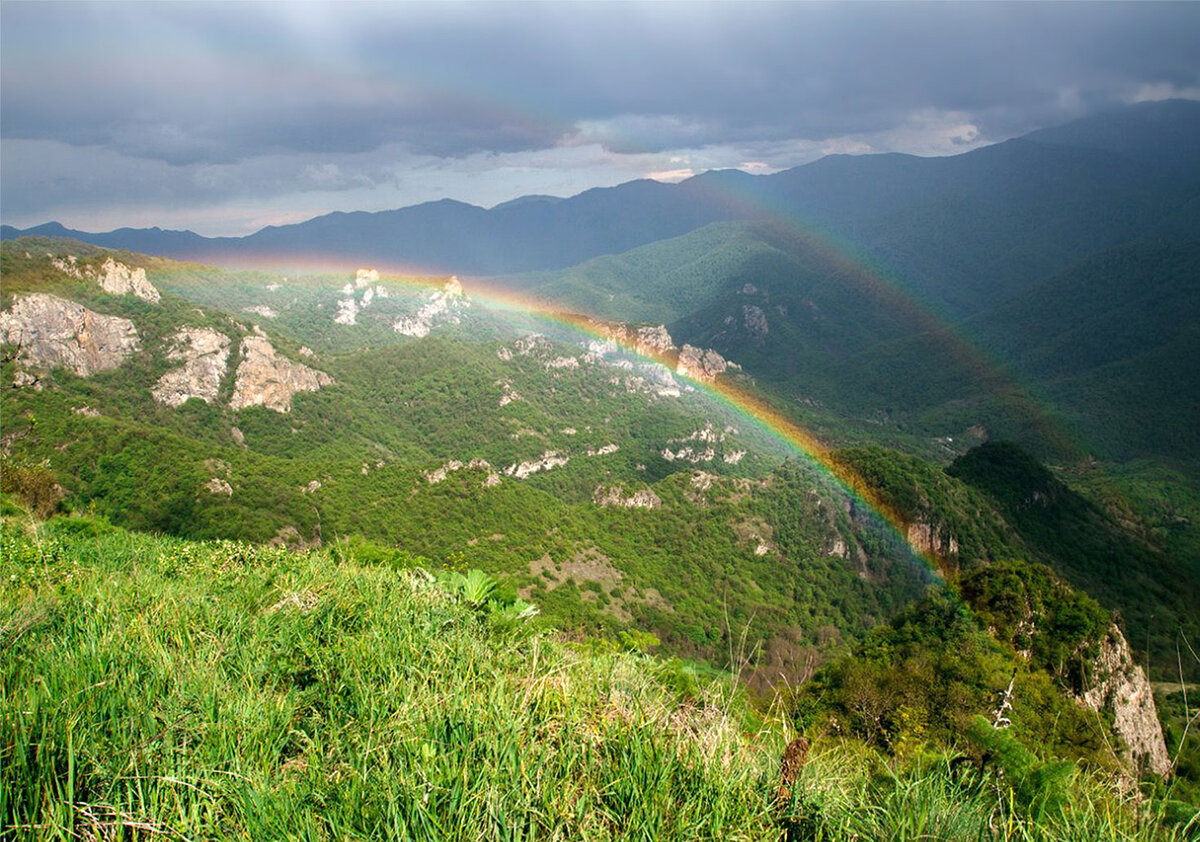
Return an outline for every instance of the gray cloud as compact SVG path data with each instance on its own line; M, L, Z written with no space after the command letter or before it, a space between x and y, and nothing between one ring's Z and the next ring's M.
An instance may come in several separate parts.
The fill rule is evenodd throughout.
M674 169L672 158L706 161L746 157L773 166L791 165L831 149L945 153L1069 119L1116 102L1200 89L1200 4L473 4L5 3L0 8L0 114L6 217L53 209L51 198L83 207L103 202L104 190L123 190L128 201L223 202L241 196L250 202L292 193L379 190L403 202L403 168L436 164L452 188L488 162L520 193L517 170L546 150L565 150L554 166L581 166L597 145L610 154L610 173L625 175L636 160L650 169ZM103 158L122 179L84 172Z

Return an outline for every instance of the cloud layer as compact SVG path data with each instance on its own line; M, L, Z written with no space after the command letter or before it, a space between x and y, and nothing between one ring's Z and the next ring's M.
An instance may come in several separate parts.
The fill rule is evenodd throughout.
M1122 102L1200 92L1200 5L1194 4L453 4L55 4L6 2L0 10L0 164L5 222L30 225L53 217L85 229L162 223L212 233L244 233L255 226L338 209L378 209L449 196L486 205L531 192L565 193L653 174L676 178L717 166L770 172L833 152L899 151L947 155Z

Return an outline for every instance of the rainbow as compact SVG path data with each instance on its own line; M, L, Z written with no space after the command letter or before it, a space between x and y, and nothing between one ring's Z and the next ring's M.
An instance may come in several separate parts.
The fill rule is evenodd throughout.
M1060 452L1079 452L1084 449L1064 432L1044 406L999 364L941 315L916 300L886 269L839 240L785 209L774 207L760 195L742 194L728 187L719 188L733 204L750 210L753 222L770 226L768 230L779 236L803 239L803 244L834 267L840 279L904 316L939 345L948 349L989 393L1009 396L1030 410L1031 420ZM851 498L876 514L938 580L941 576L937 559L919 551L908 538L908 524L862 477L836 458L832 449L762 397L725 380L707 382L677 374L697 391L711 397L774 438L834 480ZM617 335L602 322L551 302L508 290L480 278L467 278L466 291L485 305L547 320L580 335L617 343L625 353L677 369L672 355L648 355ZM346 260L316 254L304 255L290 254L252 259L259 268L286 267L301 273L345 273ZM424 271L422 267L396 264L378 266L385 281L426 289L446 276Z
M835 457L834 450L761 397L726 379L707 381L678 373L675 354L649 352L614 330L610 324L484 282L469 280L463 289L469 298L490 308L534 317L564 329L576 336L615 343L627 355L668 367L677 378L775 439L831 480L859 506L878 516L880 522L922 565L935 581L943 581L939 559L916 548L908 538L908 523L853 469ZM432 278L381 273L381 283L402 284L415 290L429 291Z

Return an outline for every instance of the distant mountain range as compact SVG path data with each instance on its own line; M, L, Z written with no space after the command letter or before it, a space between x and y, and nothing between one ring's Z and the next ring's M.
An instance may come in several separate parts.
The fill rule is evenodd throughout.
M712 171L676 184L639 180L562 199L530 195L487 209L447 199L390 211L327 214L298 224L268 227L241 238L206 238L188 231L125 228L103 233L75 231L53 222L22 230L3 225L4 239L27 234L72 238L96 245L181 259L231 262L316 257L405 265L461 274L500 275L561 268L693 231L710 223L735 220L782 220L825 234L888 268L918 295L963 316L973 312L981 302L1001 300L1015 284L1059 272L1095 250L1166 231L1196 237L1200 188L1200 103L1177 100L1139 104L956 156L929 159L905 155L833 156L773 175L753 176L737 171Z

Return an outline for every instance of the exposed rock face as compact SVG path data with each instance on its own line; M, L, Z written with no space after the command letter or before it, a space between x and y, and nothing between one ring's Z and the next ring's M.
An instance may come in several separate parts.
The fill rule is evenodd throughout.
M560 455L554 451L545 451L540 459L518 463L505 468L504 473L520 480L540 471L546 471L566 465L569 461L569 457Z
M640 355L659 355L675 349L675 345L664 324L653 327L642 327L637 330L635 349Z
M132 294L144 300L156 303L160 301L160 295L157 289L147 280L144 268L132 268L116 261L110 257L102 265L96 280L104 291L115 295Z
M958 553L959 547L957 540L936 524L920 521L907 525L906 538L909 544L918 552L925 555L933 554L943 556L954 555Z
M82 377L118 367L129 355L140 349L140 340L134 324L126 319L96 313L74 302L44 293L35 293L17 299L10 310L0 314L0 341L19 347L18 384L37 382L28 371L48 371L57 367L63 367Z
M554 369L562 369L577 370L579 367L579 361L576 357L570 356L559 356L544 362L544 366L547 370Z
M243 308L243 312L245 312L261 316L265 318L273 319L278 317L278 313L266 305L254 305Z
M241 361L238 367L234 389L230 404L234 410L260 405L282 413L290 412L293 397L297 392L318 390L335 382L329 375L278 355L266 336L246 336L241 345Z
M682 438L670 439L669 443L701 442L711 444L723 442L728 434L734 428L728 428L724 431L716 429L711 422L706 422L705 427L697 430Z
M1150 685L1142 668L1134 663L1126 640L1118 627L1113 625L1101 646L1101 651L1093 666L1093 686L1082 695L1080 701L1089 708L1098 711L1109 711L1113 714L1114 730L1128 746L1127 758L1136 768L1144 768L1162 776L1171 770L1171 763L1165 744Z
M752 335L758 337L764 337L770 332L765 314L761 308L755 305L743 305L743 322L746 330Z
M356 324L356 320L358 308L355 299L352 297L345 299L339 300L337 304L338 310L334 318L334 322L338 324L348 325L352 325Z
M536 333L520 337L515 340L513 344L517 354L521 356L539 356L550 351L553 347L551 342L545 337ZM506 359L511 359L511 355Z
M503 391L499 400L499 406L503 407L510 403L524 399L521 395L513 389L511 381L507 380L497 381L496 385L500 386Z
M644 356L659 356L674 350L676 346L664 325L632 328L622 323L613 324L592 321L592 324L613 342L631 348L637 353ZM594 352L600 352L600 348L588 349Z
M464 295L463 288L456 276L451 276L442 289L434 292L429 297L428 302L421 307L414 316L399 319L392 325L395 332L414 337L426 337L435 324L445 322L457 323L461 322L460 311L471 304L470 300Z
M214 476L206 483L204 487L210 494L219 495L232 496L233 490L229 483L225 480Z
M99 272L87 265L80 266L75 256L69 255L64 259L51 257L51 263L65 274L83 280L95 280L106 293L117 295L131 294L153 303L160 302L160 295L156 288L147 280L144 268L132 268L109 258L101 265Z
M727 361L713 349L704 350L688 344L684 344L680 352L676 369L678 374L704 382L710 382L727 369Z
M211 403L217 399L221 383L227 369L230 341L228 337L210 328L183 328L172 339L172 346L167 355L168 359L183 361L184 365L168 372L159 379L152 391L155 400L168 406L179 407L191 397L199 398L207 403Z
M461 470L486 471L487 475L483 483L483 487L491 487L499 483L500 479L498 474L492 470L490 463L486 460L480 458L476 458L465 463L459 460L452 459L433 471L424 472L424 476L428 484L433 485L446 480L450 474Z
M594 490L593 499L597 505L606 507L611 506L629 508L657 508L661 506L661 500L651 489L641 489L628 496L624 496L621 486L617 485L609 487L599 486Z
M677 460L690 462L696 464L703 462L710 462L716 458L716 453L714 449L710 447L698 451L690 447L685 447L673 452L670 448L664 448L661 454L663 459L669 462L672 462Z

